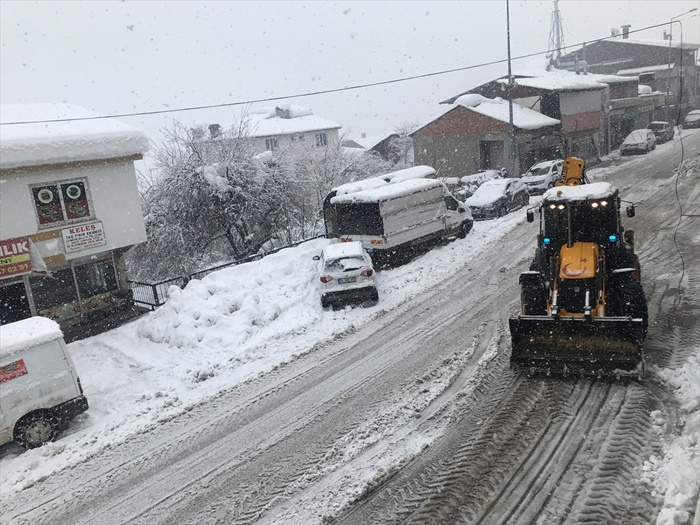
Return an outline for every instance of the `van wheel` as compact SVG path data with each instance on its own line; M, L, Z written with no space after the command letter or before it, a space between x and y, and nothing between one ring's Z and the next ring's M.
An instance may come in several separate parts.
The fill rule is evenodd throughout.
M21 446L27 449L35 448L54 440L58 437L60 422L57 417L47 411L36 411L25 416L16 424L14 432L14 440Z
M466 238L467 235L471 230L473 226L473 222L471 221L465 221L461 226L460 228L457 236L461 239Z

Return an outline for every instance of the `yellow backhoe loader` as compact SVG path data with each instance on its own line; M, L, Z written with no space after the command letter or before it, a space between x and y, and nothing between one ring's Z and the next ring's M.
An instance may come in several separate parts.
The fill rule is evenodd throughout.
M539 206L540 226L535 255L529 271L520 274L521 314L510 319L512 345L511 362L512 367L535 372L578 375L644 375L645 362L642 346L648 327L647 304L641 284L639 261L634 252L634 236L632 231L623 229L620 217L621 200L617 189L606 182L590 183L585 174L585 161L571 157L565 160L560 178L556 185L545 193ZM627 216L634 217L634 205L627 206ZM534 210L527 211L528 222L534 222Z

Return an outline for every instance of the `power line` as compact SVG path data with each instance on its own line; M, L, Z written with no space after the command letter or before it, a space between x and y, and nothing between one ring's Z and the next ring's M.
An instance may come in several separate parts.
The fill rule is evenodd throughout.
M193 106L181 108L105 115L99 115L87 117L68 118L6 122L0 122L0 125L16 125L38 123L53 123L114 118L144 116L219 108L245 105L311 96L329 94L403 82L475 69L505 63L509 60L506 58L462 67L387 80L337 88L280 96L208 105ZM549 50L520 55L512 58L512 60L518 60L546 54ZM568 46L567 47L571 48L606 40L613 38L613 35ZM630 34L664 26L669 22L665 22L631 31Z

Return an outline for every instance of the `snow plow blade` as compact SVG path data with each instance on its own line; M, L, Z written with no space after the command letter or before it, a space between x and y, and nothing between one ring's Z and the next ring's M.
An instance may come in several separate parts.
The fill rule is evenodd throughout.
M509 319L512 342L511 366L535 372L569 375L599 375L614 376L631 375L642 377L644 373L644 358L642 350L644 335L643 323L641 319L631 319L627 317L613 317L588 319L580 318L558 318L543 316L521 316Z

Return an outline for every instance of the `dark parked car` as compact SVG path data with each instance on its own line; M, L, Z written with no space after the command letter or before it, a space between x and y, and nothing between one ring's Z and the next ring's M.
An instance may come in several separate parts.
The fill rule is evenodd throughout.
M675 134L675 128L672 123L661 121L655 121L651 122L647 128L653 132L656 138L656 143L661 143L666 142L673 139Z
M472 213L473 219L485 219L503 216L512 211L521 207L529 205L529 192L527 187L521 180L517 179L504 178L491 180L484 183L480 186L472 196L467 199L466 203L469 207Z
M683 127L687 129L692 128L700 128L700 110L693 110L688 113L683 122Z

